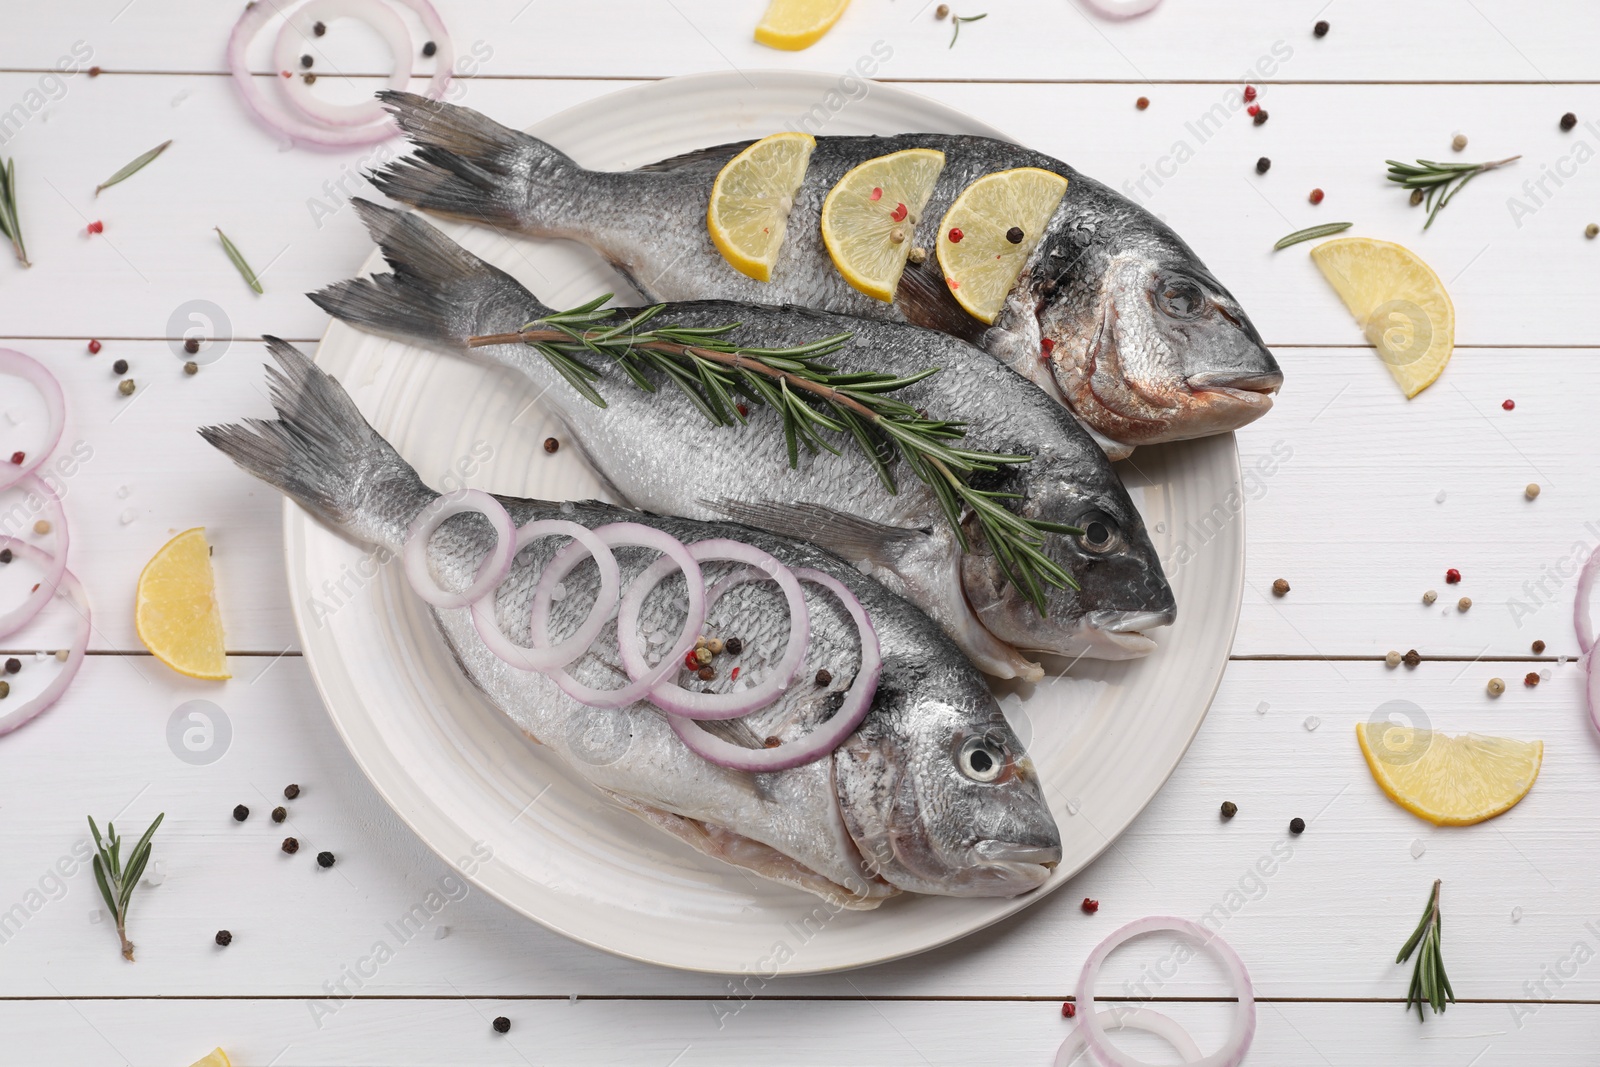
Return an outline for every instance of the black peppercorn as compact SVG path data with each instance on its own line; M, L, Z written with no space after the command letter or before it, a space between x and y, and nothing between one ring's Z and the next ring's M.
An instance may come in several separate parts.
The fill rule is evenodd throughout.
M231 944L232 939L232 935L230 931L224 929L218 931L215 936L215 942L218 946L225 947Z
M1254 125L1259 126L1264 124L1268 119L1268 112L1264 109L1257 111L1253 118Z
M196 338L190 337L185 339L183 347L186 353L190 354L194 354L198 353L200 346L200 341Z
M424 43L422 47L422 55L426 57L431 57L435 55L437 51L437 44L431 40Z
M1329 31L1329 23L1325 20L1320 20L1314 24L1313 31L1315 37L1320 38L1325 37Z
M543 443L544 451L549 454L554 454L559 450L560 444L557 438L553 437L548 437Z
M321 868L331 868L335 862L335 857L333 853L329 851L323 851L318 853L317 858L317 862Z
M122 359L118 359L113 364L113 368L114 373L120 376L126 374L129 368L128 360Z
M1420 655L1414 648L1405 653L1402 659L1405 665L1409 668L1415 668L1421 661Z
M1221 804L1221 816L1225 819L1232 819L1237 813L1237 806L1234 802L1226 801Z
M318 20L313 27L313 32L315 36L320 37L324 35L327 31L326 24Z
M832 683L833 678L830 671L824 669L819 669L815 676L815 684L819 686L826 686Z
M1267 157L1263 156L1258 159L1255 166L1257 174L1263 174L1267 173L1271 166L1271 160Z
M499 1016L494 1019L492 1025L495 1032L502 1034L508 1033L511 1025L510 1020L504 1016Z
M281 847L282 851L288 854L295 854L299 848L299 844L296 838L292 837L288 837L283 840Z
M1304 832L1306 825L1304 820L1299 817L1294 817L1289 824L1289 829L1292 834L1298 835Z
M1005 236L1008 242L1014 244L1020 244L1023 240L1025 235L1023 230L1020 227L1014 226L1007 230Z
M7 548L0 551L0 564L9 564L13 558L13 554L11 549Z
M288 799L292 800L297 798L300 792L300 787L296 784L290 784L284 788L283 795Z
M235 820L241 822L245 821L249 815L249 810L247 806L240 804L235 807L232 813Z
M313 57L308 54L303 54L300 58L300 63L302 68L310 69L313 65Z
M281 823L285 821L287 815L286 808L279 806L273 809L271 813L271 818L274 823Z
M742 640L737 637L731 637L726 640L724 644L725 651L731 655L737 656L741 654L743 650Z
M19 672L21 668L21 663L19 659L15 657L11 657L6 660L4 664L5 673L10 674L15 674Z
M1577 118L1575 114L1571 112L1567 112L1560 118L1560 127L1562 131L1570 131L1577 125Z

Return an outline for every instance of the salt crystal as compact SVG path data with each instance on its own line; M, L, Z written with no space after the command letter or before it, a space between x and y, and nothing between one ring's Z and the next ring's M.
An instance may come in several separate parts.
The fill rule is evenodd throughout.
M1511 921L1515 923L1519 922L1523 915L1523 909L1519 906L1515 906L1511 911Z
M558 582L551 591L551 599L554 601L560 601L566 598L568 591L564 583Z
M1270 706L1268 702L1262 700L1256 707L1257 714L1265 715L1268 711Z
M125 499L130 495L131 491L130 487L126 485L121 485L116 491L117 498L121 499Z
M1068 816L1075 816L1081 808L1081 799L1077 797L1068 798L1065 805Z
M578 994L571 994L569 997L569 1003L573 1004L577 1004L578 1000Z
M98 909L91 909L88 914L88 919L91 924L98 924L102 921L104 916L102 910Z
M868 561L864 559L856 561L855 566L858 571L863 574L870 574L872 570L872 564Z
M1154 531L1159 534L1166 532L1166 523L1163 521L1158 521L1154 527Z
M435 928L434 937L435 940L441 940L449 936L450 932L450 927L446 925L441 925Z
M1436 503L1443 503L1446 499L1446 494L1444 490L1440 490L1435 498Z
M571 501L563 501L559 507L561 513L569 515L574 513L575 507Z
M1309 716L1305 719L1303 724L1306 730L1311 731L1315 731L1320 725L1321 721L1319 717L1315 716Z
M1557 657L1557 665L1565 665L1569 659L1565 655L1561 655Z
M1426 851L1426 847L1421 839L1414 839L1410 847L1410 853L1413 859L1419 859Z
M1540 671L1540 675L1541 681L1549 682L1554 674L1548 667Z
M118 517L118 520L121 525L128 525L137 520L138 514L137 509L130 507L121 512Z
M164 863L160 861L155 861L148 866L143 882L150 886L159 886L164 882L166 875L166 869Z

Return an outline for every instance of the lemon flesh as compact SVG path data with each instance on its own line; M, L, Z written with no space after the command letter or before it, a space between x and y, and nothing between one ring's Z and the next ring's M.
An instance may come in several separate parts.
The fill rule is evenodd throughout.
M780 50L802 50L814 44L832 28L848 5L849 0L772 0L756 30L753 38L759 43Z
M194 1062L190 1067L231 1067L231 1062L223 1050L219 1047L204 1057Z
M815 141L809 134L789 132L764 137L735 156L719 173L712 188L707 213L707 228L714 246L733 267L749 277L762 282L769 282L783 243L795 193L803 181Z
M226 660L224 635L215 594L214 576L204 528L193 528L177 535L159 550L146 565L139 577L136 596L136 630L140 639L156 658L181 674L200 679L221 680L231 677Z
M1311 249L1311 257L1359 324L1409 399L1436 381L1452 356L1455 318L1451 300L1436 273L1411 251L1397 244L1364 238L1341 238L1322 243Z
M1451 736L1425 729L1384 722L1368 722L1357 725L1358 742L1375 781L1390 798L1410 812L1439 826L1462 826L1477 823L1507 811L1528 794L1538 776L1542 762L1543 744L1474 734Z
M891 302L915 240L916 227L946 160L942 152L929 149L910 149L869 160L846 173L826 196L820 217L823 240L837 269L852 287L883 302Z
M955 300L972 316L992 325L1067 191L1067 178L1039 168L1019 168L988 174L969 185L952 204L941 221L937 245L938 260Z

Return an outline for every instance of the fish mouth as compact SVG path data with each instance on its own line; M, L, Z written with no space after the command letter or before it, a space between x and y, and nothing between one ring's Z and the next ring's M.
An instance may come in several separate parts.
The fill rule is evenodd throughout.
M1035 845L1023 843L985 840L973 847L973 855L981 880L988 888L986 895L991 895L996 887L1013 896L1032 891L1044 883L1061 861L1063 852L1060 845Z
M1157 611L1101 610L1088 613L1074 637L1075 652L1095 659L1122 660L1146 656L1157 647L1157 642L1143 631L1169 625L1175 620L1175 607Z
M1274 395L1281 389L1284 376L1280 370L1261 372L1208 371L1191 375L1184 381L1191 392L1207 399L1222 398L1248 408L1259 408L1255 415L1263 414L1272 407Z

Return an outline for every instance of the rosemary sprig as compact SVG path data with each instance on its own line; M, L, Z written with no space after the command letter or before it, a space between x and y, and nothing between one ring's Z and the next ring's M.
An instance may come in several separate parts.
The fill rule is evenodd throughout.
M18 261L25 267L32 266L27 257L17 209L14 158L9 161L0 160L0 233L11 241Z
M983 13L978 15L968 16L956 16L952 17L953 32L951 40L947 47L952 49L957 41L962 24L981 20L987 17L987 13Z
M600 309L610 295L529 323L518 332L469 338L471 347L520 343L533 347L585 398L603 409L607 403L593 385L603 375L584 360L592 355L613 360L639 390L655 392L656 384L645 372L656 372L677 388L715 425L745 424L746 414L736 397L769 407L781 415L790 467L798 465L800 450L841 452L824 434L845 434L869 461L886 492L899 492L890 464L897 456L933 492L963 548L970 547L961 520L970 511L1005 574L1043 615L1046 586L1079 588L1070 574L1043 552L1046 533L1082 534L1076 527L1022 517L1005 506L1017 494L977 488L971 478L1030 461L1032 457L964 449L955 444L965 433L965 425L932 417L888 395L937 374L939 367L900 377L872 371L842 373L820 361L841 348L851 335L843 333L794 347L769 349L743 347L724 338L740 324L696 328L667 325L645 328L665 307L655 304L622 321L600 326L617 312Z
M264 290L257 277L235 245L231 241L220 229L213 227L219 236L224 250L230 260L253 291L259 294L263 294Z
M1407 1012L1415 1005L1420 1020L1424 1020L1423 1003L1429 1004L1435 1014L1444 1013L1447 1002L1455 1002L1456 998L1442 964L1440 900L1442 880L1436 880L1433 884L1425 911L1417 927L1398 954L1396 960L1397 964L1406 962L1416 950L1418 955L1406 1002Z
M103 189L113 186L123 181L143 168L163 153L173 143L171 139L142 154L120 169L111 177L96 187L95 196L97 197Z
M1429 210L1424 230L1430 227L1437 213L1473 178L1482 173L1511 163L1520 158L1520 154L1509 158L1485 163L1442 163L1418 159L1414 165L1388 159L1388 179L1412 190L1425 190L1424 202Z
M1278 240L1274 245L1274 250L1280 250L1305 241L1312 240L1342 232L1352 227L1354 223L1348 222L1339 222L1319 225L1296 231Z
M134 961L134 945L127 937L126 922L131 895L144 871L151 852L151 838L165 817L161 812L130 852L125 868L121 863L120 852L122 842L109 821L104 841L92 817L88 819L97 850L93 863L94 873L103 897L116 922L116 929L121 942L123 958Z

